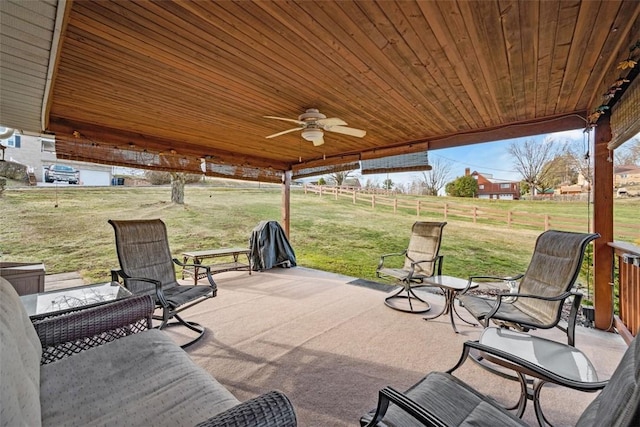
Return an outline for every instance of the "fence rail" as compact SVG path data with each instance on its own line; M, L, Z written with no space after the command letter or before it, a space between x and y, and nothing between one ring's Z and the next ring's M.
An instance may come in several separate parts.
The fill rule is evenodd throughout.
M307 184L304 187L304 194L308 193L335 198L335 200L348 199L354 204L368 204L373 209L384 207L392 209L394 213L402 212L418 216L441 216L445 220L453 220L470 221L474 223L501 225L509 227L521 227L546 230L553 229L560 229L568 231L584 231L585 227L584 218L577 216L543 214L511 210L507 211L483 206L474 206L467 204L448 201L444 202L425 199L397 198L393 192L349 187L320 186ZM621 224L615 224L615 239L635 241L640 240L640 232L637 226Z

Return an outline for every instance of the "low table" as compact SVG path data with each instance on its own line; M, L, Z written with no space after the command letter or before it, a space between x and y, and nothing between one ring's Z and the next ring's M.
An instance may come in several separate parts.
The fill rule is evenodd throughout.
M96 306L132 296L131 292L116 282L103 283L74 287L40 293L24 295L20 297L21 301L25 307L28 315L33 320Z
M484 360L516 372L521 385L521 395L517 404L512 409L517 409L517 416L521 417L524 412L527 400L532 400L536 416L540 425L550 424L543 414L539 399L542 386L546 383L552 383L582 391L593 392L603 389L607 381L598 381L596 370L587 356L578 349L569 345L524 333L502 328L489 327L484 330L478 341L478 354ZM532 383L526 379L527 375L534 379ZM495 373L502 374L494 369L488 369Z
M442 275L436 275L422 280L424 285L439 287L442 290L445 297L445 303L441 312L433 316L424 317L424 320L431 320L446 314L449 314L451 324L455 333L458 333L453 316L454 312L458 318L464 322L471 325L476 325L473 323L469 322L461 317L455 309L455 299L458 293L474 288L478 287L477 283L468 280L450 276Z
M251 275L250 256L250 250L246 248L239 248L224 248L212 250L192 251L183 253L183 263L187 264L191 258L194 264L199 264L204 265L203 260L205 259L223 257L232 257L234 261L230 262L213 263L209 265L212 274L220 273L228 271L243 270L248 270ZM206 272L200 272L198 267L190 267L182 269L182 279L185 279L185 274L194 276L194 284L197 284L199 279L206 277ZM239 261L239 255L245 255L247 259L247 263L243 263Z

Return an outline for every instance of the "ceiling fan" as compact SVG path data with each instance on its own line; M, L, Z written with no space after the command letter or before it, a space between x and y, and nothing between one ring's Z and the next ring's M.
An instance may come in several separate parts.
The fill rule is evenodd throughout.
M312 142L315 147L324 144L323 133L327 131L358 137L365 137L366 131L354 128L346 127L347 123L338 118L328 118L317 109L307 109L306 112L300 115L297 120L272 116L263 116L267 118L286 121L296 123L297 127L267 136L266 138L273 138L281 135L299 130L302 130L301 135L305 140Z

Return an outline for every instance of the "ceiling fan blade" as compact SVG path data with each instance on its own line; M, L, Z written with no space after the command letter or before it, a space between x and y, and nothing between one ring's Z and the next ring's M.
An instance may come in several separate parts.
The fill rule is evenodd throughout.
M262 117L267 118L279 120L286 121L294 123L301 125L304 125L305 123L306 122L295 119L284 118L280 117L272 116L264 116Z
M272 138L285 134L296 131L300 130L302 128L294 128L292 129L291 129L280 132L267 136L265 137L268 138Z
M330 126L328 127L335 126L341 126L346 125L348 124L341 119L337 118L324 118L326 119L321 119L317 120L317 124L324 126Z
M324 140L322 135L320 135L320 136L312 141L313 145L315 146L319 146L324 144Z
M325 129L329 131L347 135L358 137L363 137L366 135L366 131L358 129L342 126L332 126Z

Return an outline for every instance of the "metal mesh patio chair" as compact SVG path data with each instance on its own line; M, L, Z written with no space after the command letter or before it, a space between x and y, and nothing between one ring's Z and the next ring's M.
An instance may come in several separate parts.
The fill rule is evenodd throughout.
M182 285L177 282L174 265L196 267L192 264L185 264L176 259L172 259L167 236L166 225L159 219L152 220L108 220L115 232L116 248L121 270L112 270L112 281L122 280L126 288L135 294L147 294L153 296L157 307L162 309L162 316L154 316L154 319L162 320L158 328L162 329L170 325L182 325L198 333L197 337L183 345L183 348L194 343L204 335L204 327L194 322L184 320L178 313L200 302L216 296L217 286L212 277L209 266L197 265L199 269L205 269L209 285Z
M530 263L525 273L514 277L473 276L468 280L476 282L481 280L504 281L518 287L515 292L504 292L493 298L476 295L467 292L457 296L460 302L470 314L480 322L484 327L488 327L490 321L504 327L511 327L525 332L531 329L549 329L557 326L567 334L569 346L575 343L575 323L582 296L580 293L571 291L579 275L586 247L593 240L599 237L599 234L579 233L550 230L543 233L538 237ZM573 296L573 301L566 327L560 325L564 301Z
M457 365L446 373L433 371L402 394L389 386L380 390L377 408L360 418L360 426L395 426L448 426L471 425L479 427L527 426L524 422L510 413L490 397L482 394L451 374L456 369L463 363L471 348L487 351L492 351L475 342L466 342L462 356ZM575 427L589 427L604 426L631 427L640 425L640 340L634 339L608 382L592 383L585 383L583 391L592 391L601 390L597 397L588 405L575 423ZM572 384L574 389L580 389L579 384Z
M442 257L439 253L442 237L442 231L447 222L415 222L412 227L412 232L407 249L399 253L386 254L381 256L376 272L377 277L385 277L397 280L403 286L399 291L385 299L385 303L388 307L405 312L422 313L430 310L430 304L415 294L412 288L422 286L422 279L436 275L441 275L442 267ZM404 265L400 268L388 267L389 259L403 258ZM395 304L399 301L406 300L408 308Z

